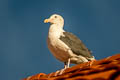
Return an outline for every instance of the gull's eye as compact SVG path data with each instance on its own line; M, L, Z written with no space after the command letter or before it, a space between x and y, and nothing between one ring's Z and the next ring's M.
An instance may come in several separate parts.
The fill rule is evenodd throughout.
M54 17L57 18L57 16Z

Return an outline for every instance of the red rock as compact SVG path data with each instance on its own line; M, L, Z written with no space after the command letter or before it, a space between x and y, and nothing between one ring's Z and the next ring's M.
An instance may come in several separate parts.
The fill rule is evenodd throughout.
M48 74L40 73L29 77L22 80L120 80L120 54L116 54L116 55L111 56L101 60L95 61L93 62L92 66L87 65L89 64L89 62L76 65L72 67L65 70L62 75L56 76L55 77L56 72L55 72Z
M114 79L116 80L120 80L120 74Z

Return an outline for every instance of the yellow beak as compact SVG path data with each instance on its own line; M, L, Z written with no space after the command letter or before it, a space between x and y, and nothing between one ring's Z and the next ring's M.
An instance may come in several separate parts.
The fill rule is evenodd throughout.
M44 22L44 23L48 23L50 20L49 19L45 19Z

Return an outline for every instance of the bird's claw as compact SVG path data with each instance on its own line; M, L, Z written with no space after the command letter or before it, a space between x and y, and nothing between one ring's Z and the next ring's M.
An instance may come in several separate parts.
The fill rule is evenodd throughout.
M92 60L88 62L89 65L87 66L91 67L93 65L93 61L94 62L97 60Z
M62 75L65 70L66 69L63 69L59 70L55 72L55 76L57 76Z

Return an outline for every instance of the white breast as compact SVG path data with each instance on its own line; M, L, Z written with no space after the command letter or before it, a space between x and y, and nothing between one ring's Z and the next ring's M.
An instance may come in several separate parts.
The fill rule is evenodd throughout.
M49 30L47 44L48 42L48 47L52 54L59 60L63 62L66 62L67 61L69 57L73 55L71 51L71 53L69 52L70 48L64 43L59 39L60 35L63 35L61 34L65 31L63 29L59 29L57 28L53 25L54 26L51 26Z

